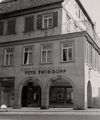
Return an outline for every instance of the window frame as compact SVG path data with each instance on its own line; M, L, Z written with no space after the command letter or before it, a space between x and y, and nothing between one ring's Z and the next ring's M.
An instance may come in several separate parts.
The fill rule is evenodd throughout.
M14 64L14 49L13 47L11 48L5 48L4 51L4 66L13 66ZM7 53L7 49L8 50L11 49L13 50L13 52L11 53ZM11 55L13 55L13 59L12 57L13 61L12 59L13 63L11 65ZM8 60L7 63L9 64L6 64L7 56L8 54Z
M53 28L53 17L53 13L50 13L42 15L42 29L48 29ZM49 24L49 20L52 19L52 25L50 27ZM48 21L47 22L47 26L45 28L45 24L44 20ZM46 18L46 16L47 16L47 17Z
M24 46L23 49L23 65L27 65L32 65L33 63L33 45L28 45L30 46ZM27 52L28 54L28 59L27 57L28 61L27 59L28 63L26 61L26 64L25 63L24 59L25 61L25 48L31 48L32 50ZM32 54L31 58L32 58L31 62L32 60L32 63L29 63L29 56L30 52Z
M34 23L34 15L28 15L30 16L25 16L24 21L24 33L26 33L34 31L35 27L34 29L35 26ZM27 19L29 19L30 17L33 21L32 20L32 25L30 29L29 27L27 31L27 26L26 22L27 24ZM28 24L29 24L29 23L28 22Z
M47 64L52 63L53 59L53 52L52 54L53 50L53 44L52 43L49 43L45 44L41 44L40 51L41 49L40 56L41 56L40 58L41 60L40 59L41 64ZM44 63L43 61L43 57L42 52L45 51L46 51L46 59ZM48 57L48 51L51 51L51 55L50 62L46 61L48 60L47 55ZM43 50L43 46L49 46L50 44L51 49Z
M61 62L65 63L64 62L70 63L68 62L74 62L74 45L73 41L70 41L66 42L62 42L61 45ZM69 49L71 48L72 50L72 60L70 60L68 56L68 52L67 52L67 56L68 60L64 61L63 58L63 52L64 48L63 45L65 44L69 44L70 42L72 45L72 47L64 47L66 48L67 48L67 49L69 52L68 48Z
M12 19L8 19L7 21L6 32L7 35L11 35L16 34L16 18ZM9 33L9 23L10 25L10 26L14 26L13 31L12 29ZM14 21L14 25L11 25L11 20L12 22L13 20L12 24Z

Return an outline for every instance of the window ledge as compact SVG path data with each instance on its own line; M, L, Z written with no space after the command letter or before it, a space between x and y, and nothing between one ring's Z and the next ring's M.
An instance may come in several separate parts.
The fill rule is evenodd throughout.
M14 65L4 65L1 67L14 67Z
M74 63L76 61L61 61L63 62L59 62L62 63Z
M53 64L53 62L49 62L51 63L40 63L40 65L42 65Z
M34 64L30 63L32 64L22 64L22 66L32 66Z

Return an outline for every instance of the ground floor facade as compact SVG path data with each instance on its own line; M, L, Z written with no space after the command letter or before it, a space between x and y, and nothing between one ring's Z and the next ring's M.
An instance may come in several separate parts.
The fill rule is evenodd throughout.
M39 79L32 76L27 77L23 80L17 85L16 84L16 78L12 77L8 78L10 77L1 78L0 85L1 88L0 93L0 103L1 105L5 104L8 107L19 108L26 107L24 108L35 107L33 108L38 107L42 109L55 108L68 108L81 109L85 109L84 96L84 89L81 89L77 88L77 87L73 81L62 75L58 75L54 77L47 81L47 82L44 86L43 84ZM90 96L89 98L89 101L91 101L91 97L90 93L92 92L90 91L88 96Z

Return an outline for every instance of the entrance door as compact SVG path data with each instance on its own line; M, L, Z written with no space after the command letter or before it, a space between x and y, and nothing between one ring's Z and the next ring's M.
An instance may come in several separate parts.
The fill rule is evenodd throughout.
M50 88L50 92L49 96L50 94L50 98L49 102L51 107L71 107L73 104L73 94L72 96L73 92L72 87L70 86L53 86Z
M28 83L26 87L25 85L22 90L22 107L40 107L41 94L41 90L40 86L34 86L32 82L30 83Z

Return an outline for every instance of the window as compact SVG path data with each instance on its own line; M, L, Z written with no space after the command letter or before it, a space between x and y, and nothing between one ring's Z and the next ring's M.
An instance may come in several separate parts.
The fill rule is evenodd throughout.
M52 47L50 43L49 45L45 45L41 46L41 63L51 63L52 61Z
M57 27L58 23L58 12L52 12L54 13L50 13L42 15L37 15L37 30L47 29Z
M8 20L7 23L7 34L15 34L15 30L16 20L14 19L10 20Z
M63 43L62 46L62 62L68 62L73 60L73 44L69 42L67 43Z
M51 28L53 27L53 15L51 14L46 14L48 15L43 15L43 23L42 24L44 25L42 25L44 29Z
M0 35L3 35L4 31L4 22L2 22L4 21L0 22Z
M5 49L5 54L4 65L7 66L12 66L14 62L14 49L12 48L7 48L9 49Z
M23 63L24 65L31 64L32 64L32 46L27 46L29 47L25 47L23 53Z
M94 47L92 47L92 65L95 69L96 67L96 49L95 51Z
M28 16L30 17L26 17L25 20L25 32L30 32L34 30L34 17L32 16Z

